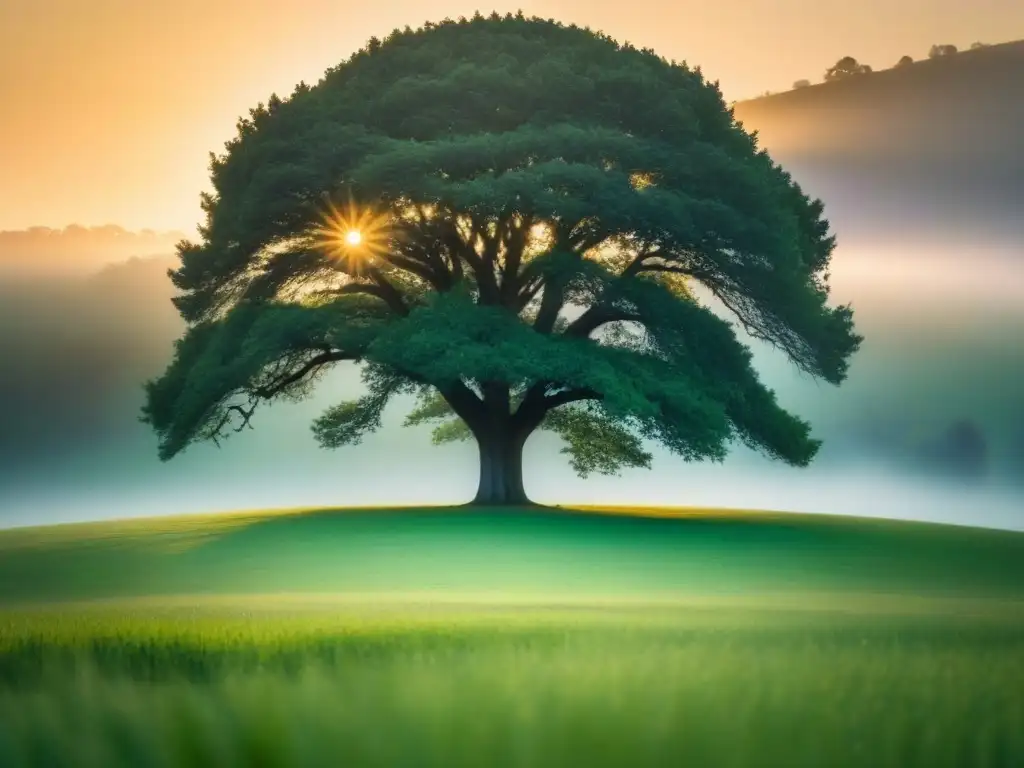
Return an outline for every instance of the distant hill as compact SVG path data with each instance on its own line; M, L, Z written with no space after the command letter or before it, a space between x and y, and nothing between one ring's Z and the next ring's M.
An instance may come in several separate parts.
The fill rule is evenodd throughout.
M840 225L859 238L868 229L919 229L929 224L935 232L955 229L1017 239L1024 235L1024 40L916 62L906 66L841 79L735 104L735 114L748 130L757 130L762 145L811 192L842 211Z
M130 231L116 225L89 227L74 224L60 229L39 226L23 230L0 230L0 281L45 276L82 276L93 273L103 267L137 257L169 256L175 252L175 244L186 237L182 232L157 232L152 230Z

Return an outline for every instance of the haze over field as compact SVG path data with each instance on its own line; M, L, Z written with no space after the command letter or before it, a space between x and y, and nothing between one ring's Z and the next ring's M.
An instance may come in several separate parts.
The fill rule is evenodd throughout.
M1024 403L1017 385L1024 373L1018 333L1024 322L1017 253L997 250L975 255L978 272L962 280L955 254L914 253L921 267L905 265L906 250L841 250L833 278L837 299L854 301L868 344L855 360L849 381L839 390L806 380L775 352L758 347L759 366L785 402L807 416L826 442L818 461L806 470L779 467L741 449L720 466L688 464L660 455L652 471L630 470L619 478L576 479L551 435L536 436L527 447L527 490L541 501L723 505L887 515L1022 528ZM140 382L161 372L182 325L169 301L171 290L164 273L173 258L135 259L91 275L0 286L0 353L8 362L0 386L5 428L0 433L0 489L5 524L273 505L460 502L472 495L477 467L473 445L431 447L427 428L400 429L401 409L391 409L383 431L359 447L326 452L316 446L308 425L326 406L350 396L359 386L353 369L332 374L309 403L271 407L258 416L256 430L235 437L221 448L201 444L166 465L157 461L155 438L136 418L142 401Z
M776 352L755 344L759 368L787 407L809 419L826 446L808 470L778 466L740 449L721 466L688 465L657 450L653 471L631 470L616 478L576 479L550 433L531 438L526 451L526 490L539 502L713 505L890 516L1024 529L1024 294L1024 152L1019 148L1024 119L1011 88L1024 77L1024 45L989 55L984 75L958 60L955 77L928 64L915 65L912 79L878 72L870 82L832 84L738 105L737 115L813 195L822 196L839 240L832 276L834 302L852 302L865 344L853 361L849 381L837 389L805 379ZM383 430L356 448L322 451L308 428L313 417L359 388L351 367L331 375L308 402L265 409L254 419L255 427L222 446L198 445L166 465L156 459L156 438L137 419L142 400L141 382L162 372L182 325L169 301L173 291L165 276L179 232L132 232L113 227L0 232L0 511L0 525L264 506L451 503L470 499L477 471L476 448L470 444L433 448L427 428L399 429L403 409L391 408ZM32 222L91 221L104 209L127 226L146 223L192 230L178 192L160 197L165 179L193 205L206 180L150 165L145 179L122 168L93 194L54 192L53 214L43 218L36 203L49 172L23 170L24 205L9 204L6 184L0 202L12 230ZM693 62L738 93L771 87L778 79L811 76L836 60L854 41L836 38L798 73L781 67L763 84L739 76L759 66L729 66L695 44L692 55L630 31L604 20L607 31ZM265 78L232 110L238 114L277 86L284 93L299 79L315 80L320 72L297 67L290 83ZM909 35L874 49L894 61L904 51L923 57L928 45ZM198 129L200 165L230 124L220 119L215 130ZM142 22L116 3L105 3L96 18L117 10L125 26ZM69 186L86 167L86 124ZM930 29L928 43L945 40L958 26ZM972 38L991 38L998 28L978 23ZM1002 18L1024 30L1024 12ZM346 55L335 45L325 67ZM27 4L15 10L31 21L35 11ZM141 116L157 102L135 104ZM181 20L194 11L185 3Z

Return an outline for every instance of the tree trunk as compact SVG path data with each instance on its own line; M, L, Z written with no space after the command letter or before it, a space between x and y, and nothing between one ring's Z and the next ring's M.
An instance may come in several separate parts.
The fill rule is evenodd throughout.
M528 434L520 434L509 429L492 428L477 435L480 458L480 477L477 495L473 501L474 505L527 505L531 503L525 493L523 481L522 458L523 450Z

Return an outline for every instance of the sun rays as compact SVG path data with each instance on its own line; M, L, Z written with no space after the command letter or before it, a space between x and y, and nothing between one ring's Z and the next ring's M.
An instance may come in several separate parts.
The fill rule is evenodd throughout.
M392 234L388 215L376 212L369 207L363 208L350 201L346 207L340 208L329 202L321 224L315 231L318 243L333 258L347 267L346 271L358 272L360 265L367 264L387 253Z

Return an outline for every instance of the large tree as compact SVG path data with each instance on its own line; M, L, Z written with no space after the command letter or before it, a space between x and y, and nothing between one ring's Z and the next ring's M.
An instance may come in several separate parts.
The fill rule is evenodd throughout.
M210 157L213 193L205 197L201 241L179 244L180 267L169 274L181 293L174 301L189 326L165 375L148 384L144 418L159 433L161 458L168 459L195 441L218 438L247 426L260 402L306 395L323 372L344 360L361 364L366 395L331 407L312 426L324 447L353 444L378 427L387 401L401 393L419 397L405 423L435 422L434 442L473 438L480 452L479 503L523 503L522 450L531 432L548 428L563 437L574 468L582 475L650 464L646 441L659 442L687 460L721 459L736 440L794 465L807 465L819 447L805 422L783 410L760 381L732 325L701 301L699 287L753 337L769 341L808 374L839 384L859 343L849 307L828 307L827 269L834 244L820 201L809 199L732 116L717 87L695 70L584 29L536 19L495 15L395 32L384 41L374 40L312 87L301 84L288 100L273 96L242 119L224 154Z

